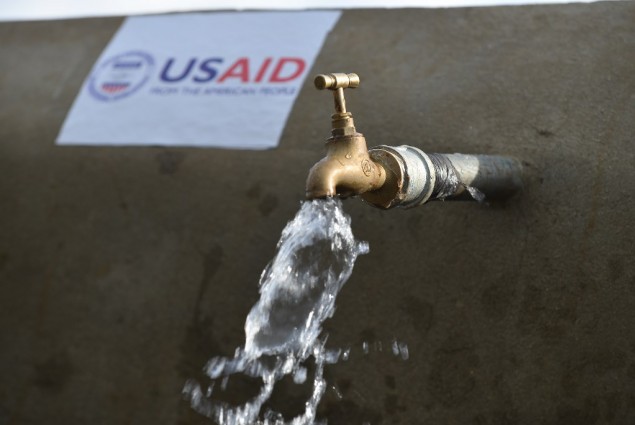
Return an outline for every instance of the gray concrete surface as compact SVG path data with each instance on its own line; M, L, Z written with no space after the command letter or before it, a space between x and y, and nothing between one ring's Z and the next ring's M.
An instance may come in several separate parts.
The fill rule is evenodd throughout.
M382 212L353 199L345 202L357 236L370 242L371 253L361 259L339 298L336 316L328 324L331 346L354 345L351 361L328 368L327 377L345 396L341 401L329 390L320 412L332 424L635 424L635 294L633 166L635 156L635 3L621 3L441 10L347 11L329 37L311 72L356 71L363 77L362 88L348 94L348 104L370 145L411 143L427 151L509 154L526 162L526 191L508 205L487 207L466 203L436 203L415 210ZM231 354L243 341L243 319L257 298L258 275L272 256L280 231L298 208L307 170L323 153L322 141L329 133L330 98L306 84L296 102L278 150L262 152L192 149L55 147L53 141L85 75L122 20L94 19L58 22L0 23L0 424L209 424L179 399L184 380L197 376L208 357ZM402 362L385 351L361 355L361 341L389 343L394 338L409 343L410 359ZM298 390L284 383L272 404L288 412L298 407Z

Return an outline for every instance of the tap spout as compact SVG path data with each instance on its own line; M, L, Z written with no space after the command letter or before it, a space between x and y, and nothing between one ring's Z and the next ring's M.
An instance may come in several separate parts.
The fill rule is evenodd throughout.
M344 198L376 190L383 186L386 178L386 173L383 167L371 159L363 134L355 133L345 135L335 135L326 141L327 155L311 168L306 184L306 199L312 199L338 196Z

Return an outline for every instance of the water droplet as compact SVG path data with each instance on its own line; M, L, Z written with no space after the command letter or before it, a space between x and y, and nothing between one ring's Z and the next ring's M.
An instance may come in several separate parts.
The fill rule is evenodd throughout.
M326 350L324 354L324 359L325 363L330 364L334 364L338 361L341 354L341 350Z
M343 396L341 392L337 387L338 386L334 385L333 384L332 389L339 400L342 400L343 398Z
M399 343L395 340L393 340L392 347L392 351L395 356L399 356L400 352L398 344Z
M297 384L301 384L305 382L307 377L307 369L304 367L300 367L294 372L293 377L293 381Z
M342 360L344 361L348 361L350 356L350 353L351 349L349 348L347 348L343 351L342 356Z
M408 345L405 343L400 343L399 346L399 350L402 360L404 360L404 361L409 359L409 352Z

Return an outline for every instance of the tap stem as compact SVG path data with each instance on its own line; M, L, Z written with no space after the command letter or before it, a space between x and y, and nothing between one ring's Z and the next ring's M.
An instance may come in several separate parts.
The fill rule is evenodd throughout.
M335 108L337 114L338 113L346 113L346 105L343 88L340 87L333 91Z

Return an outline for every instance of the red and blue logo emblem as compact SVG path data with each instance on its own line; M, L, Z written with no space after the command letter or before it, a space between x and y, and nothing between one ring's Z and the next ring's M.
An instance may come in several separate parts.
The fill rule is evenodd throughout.
M154 67L154 59L149 54L139 51L131 51L111 58L107 60L91 75L88 86L89 91L92 96L102 101L114 101L128 96L136 91L144 85L149 79Z

